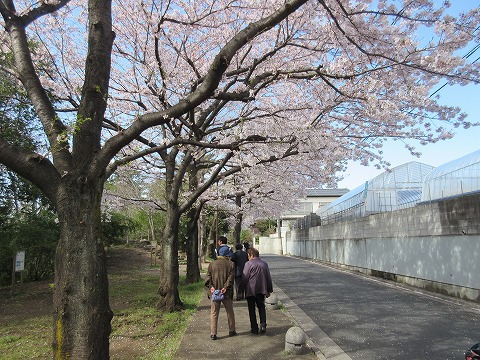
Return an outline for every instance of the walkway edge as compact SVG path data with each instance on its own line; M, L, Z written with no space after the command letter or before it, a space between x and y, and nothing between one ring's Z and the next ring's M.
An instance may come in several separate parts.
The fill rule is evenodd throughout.
M305 332L309 339L310 344L309 345L315 353L316 356L321 360L352 360L316 323L298 306L297 306L274 282L274 293L276 294L279 301L285 308L288 316L290 316L299 327Z

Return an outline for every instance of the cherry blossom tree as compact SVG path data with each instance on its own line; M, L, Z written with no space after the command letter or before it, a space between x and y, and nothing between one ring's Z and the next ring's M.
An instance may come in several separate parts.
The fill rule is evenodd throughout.
M314 151L299 154L273 162L268 162L249 168L243 168L242 171L224 180L220 186L211 188L201 197L211 204L226 210L231 215L230 219L234 230L233 235L234 242L239 243L244 217L250 224L260 218L278 218L284 210L295 208L298 204L298 199L303 198L305 189L321 186L336 186L337 174L341 172L343 167L341 162L332 166L317 160L318 156Z
M479 10L475 9L455 19L443 13L448 4L438 10L429 0L395 1L344 0L232 1L148 1L125 0L120 2L52 0L38 2L27 0L1 0L0 7L4 30L0 35L2 54L14 58L14 65L7 69L24 87L43 127L48 153L40 154L15 145L0 135L0 162L39 187L56 207L61 231L57 252L54 298L54 350L56 358L109 358L108 341L112 314L109 305L104 251L100 235L100 206L104 182L121 164L155 152L163 162L168 194L179 195L175 177L186 172L189 165L203 158L202 149L216 149L209 179L305 153L317 160L325 179L347 159L382 162L380 147L385 138L416 138L423 142L432 142L450 136L447 126L471 126L458 109L442 106L428 96L431 89L442 80L461 85L479 81L479 66L468 63L455 52L478 40ZM164 256L175 284L176 216L182 211L173 197L168 203L169 235ZM161 300L167 309L178 305L177 293L162 277L160 288ZM207 187L216 181L208 179L203 185ZM194 196L183 205L193 205Z

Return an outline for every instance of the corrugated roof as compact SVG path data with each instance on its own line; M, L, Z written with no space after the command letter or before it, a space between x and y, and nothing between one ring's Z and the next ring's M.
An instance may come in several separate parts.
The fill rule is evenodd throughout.
M349 192L349 189L344 189L346 188L340 189L330 189L312 188L308 188L310 189L305 189L305 193L306 197L337 197L341 196L346 193Z

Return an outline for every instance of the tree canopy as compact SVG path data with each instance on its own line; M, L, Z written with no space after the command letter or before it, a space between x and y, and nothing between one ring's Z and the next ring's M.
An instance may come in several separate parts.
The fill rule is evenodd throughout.
M103 147L92 165L103 167L125 146L142 135L146 146L166 147L195 140L206 146L240 150L231 161L242 166L255 164L258 160L280 155L293 147L301 154L317 161L316 167L322 169L327 181L332 171L340 170L339 162L345 159L380 160L379 146L386 137L416 138L428 143L451 136L447 128L441 122L449 122L455 126L470 126L458 109L439 105L428 93L441 79L457 85L478 81L478 66L467 63L454 52L477 38L478 8L458 19L445 15L444 8L437 9L430 1L413 1L406 4L389 1L326 1L308 2L304 0L287 3L254 2L233 4L229 2L133 1L113 3L112 63L108 90L92 85L106 100L106 117L112 130L103 132ZM35 7L28 3L14 10L20 23L28 25L28 34L46 47L33 60L54 63L54 70L38 73L43 88L63 101L63 106L54 127L49 119L42 120L45 130L58 141L70 142L91 121L76 114L85 92L86 62L89 52L89 42L83 41L89 29L86 2L59 1ZM13 10L6 5L2 13L8 17ZM142 145L135 141L133 151L138 152ZM238 149L241 140L254 140L244 145ZM55 9L55 16L42 16ZM12 16L7 25L18 19ZM308 159L296 161L304 164Z
M382 163L381 144L387 138L414 138L426 144L451 136L448 125L470 127L460 109L440 105L429 93L440 81L461 85L479 82L479 63L470 64L456 52L479 40L480 11L478 7L455 18L446 14L447 1L440 8L431 1L359 0L215 1L153 0L25 1L5 0L0 2L3 30L0 34L2 56L8 59L1 72L14 78L27 95L44 134L45 151L38 151L19 142L10 141L5 127L0 132L0 163L37 186L56 207L61 232L56 258L54 305L54 349L56 358L108 358L111 311L109 307L104 248L101 239L101 199L106 179L120 166L151 154L162 167L165 178L166 210L164 273L172 275L161 280L159 292L172 310L180 299L175 292L179 218L212 184L242 171L241 181L233 182L232 193L247 193L258 186L258 178L272 179L269 163L282 162L286 180L299 185L315 176L319 183L332 182L346 159ZM181 198L182 183L188 173L205 175L202 183Z

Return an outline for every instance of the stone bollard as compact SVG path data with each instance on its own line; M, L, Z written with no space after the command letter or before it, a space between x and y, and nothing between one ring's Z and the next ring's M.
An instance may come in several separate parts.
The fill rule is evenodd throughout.
M306 352L306 335L304 331L299 327L295 326L288 329L285 338L285 351L289 354L294 354L298 355L302 354Z
M268 298L265 298L265 306L268 310L269 309L275 310L279 308L278 304L278 300L276 294L273 293L272 292Z

